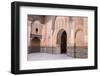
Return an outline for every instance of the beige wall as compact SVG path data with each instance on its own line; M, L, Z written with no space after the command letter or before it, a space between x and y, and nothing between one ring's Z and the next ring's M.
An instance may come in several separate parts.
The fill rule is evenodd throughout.
M33 22L32 21L31 19L28 19L28 30L27 34L28 34L27 36L28 46L30 46L30 40L31 42L30 34L32 29L32 35L33 34L37 34L42 36L40 44L41 44L41 47L56 47L61 45L59 44L57 44L57 39L61 40L60 39L60 35L61 35L63 31L66 31L67 35L67 39L66 43L67 41L67 45L68 47L72 47L74 46L74 42L76 42L76 46L79 47L87 46L87 42L88 44L87 39L88 41L87 37L88 39L87 26L88 26L87 23L87 17L73 17L65 16L67 17L61 16L57 16L55 22L55 23L56 24L52 25L54 19L53 18L55 17L51 16L47 16L45 20L46 22L44 24L42 23L38 20L37 20ZM38 33L36 33L36 30L34 29L38 28ZM55 28L53 31L52 28L54 25L55 27ZM75 32L76 34L76 40L75 37ZM32 25L32 28L31 27Z

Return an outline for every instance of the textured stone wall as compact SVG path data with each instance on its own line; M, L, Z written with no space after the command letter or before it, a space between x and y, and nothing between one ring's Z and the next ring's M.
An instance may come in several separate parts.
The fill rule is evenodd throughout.
M84 48L87 48L88 43L87 39L88 41L88 36L87 29L88 19L87 17L69 16L44 16L46 17L42 16L28 16L28 17L27 38L28 48L31 44L30 43L32 38L30 38L30 34L32 34L41 35L40 44L40 52L43 52L55 54L61 53L61 36L64 31L66 32L67 36L66 42L67 44L66 49L67 47L67 55L72 56L70 57L75 57L73 56L74 54L74 46L76 46L77 52L76 50L77 54L77 57L83 58L87 57L88 50ZM36 27L38 30L38 32L36 32ZM35 19L36 17L36 21ZM82 48L79 48L80 47Z

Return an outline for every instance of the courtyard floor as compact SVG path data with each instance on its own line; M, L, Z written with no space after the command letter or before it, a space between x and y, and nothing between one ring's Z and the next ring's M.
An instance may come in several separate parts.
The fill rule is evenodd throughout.
M54 54L42 53L32 53L28 54L28 55L27 59L28 57L28 61L39 60L55 60L58 59L56 60L61 59L73 59L73 58L68 56L65 54Z

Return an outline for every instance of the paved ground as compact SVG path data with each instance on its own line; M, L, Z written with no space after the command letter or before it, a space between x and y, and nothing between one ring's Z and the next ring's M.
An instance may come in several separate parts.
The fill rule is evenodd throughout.
M31 53L29 54L28 55L28 59L29 61L38 60L50 60L63 59L72 59L72 57L69 57L65 54L54 54L42 53Z

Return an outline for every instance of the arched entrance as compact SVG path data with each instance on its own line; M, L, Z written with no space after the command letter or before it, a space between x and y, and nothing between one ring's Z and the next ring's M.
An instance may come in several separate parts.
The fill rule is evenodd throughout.
M75 32L74 41L74 58L78 57L77 56L76 53L78 49L81 49L82 51L81 47L83 46L84 36L83 29L79 28L81 29L77 29ZM81 54L81 56L82 56L82 55Z
M61 40L61 54L66 53L67 53L67 51L66 46L67 48L67 42L66 44L67 40L67 35L65 31L63 33L62 31Z
M40 39L38 37L34 37L31 41L31 52L40 52Z

